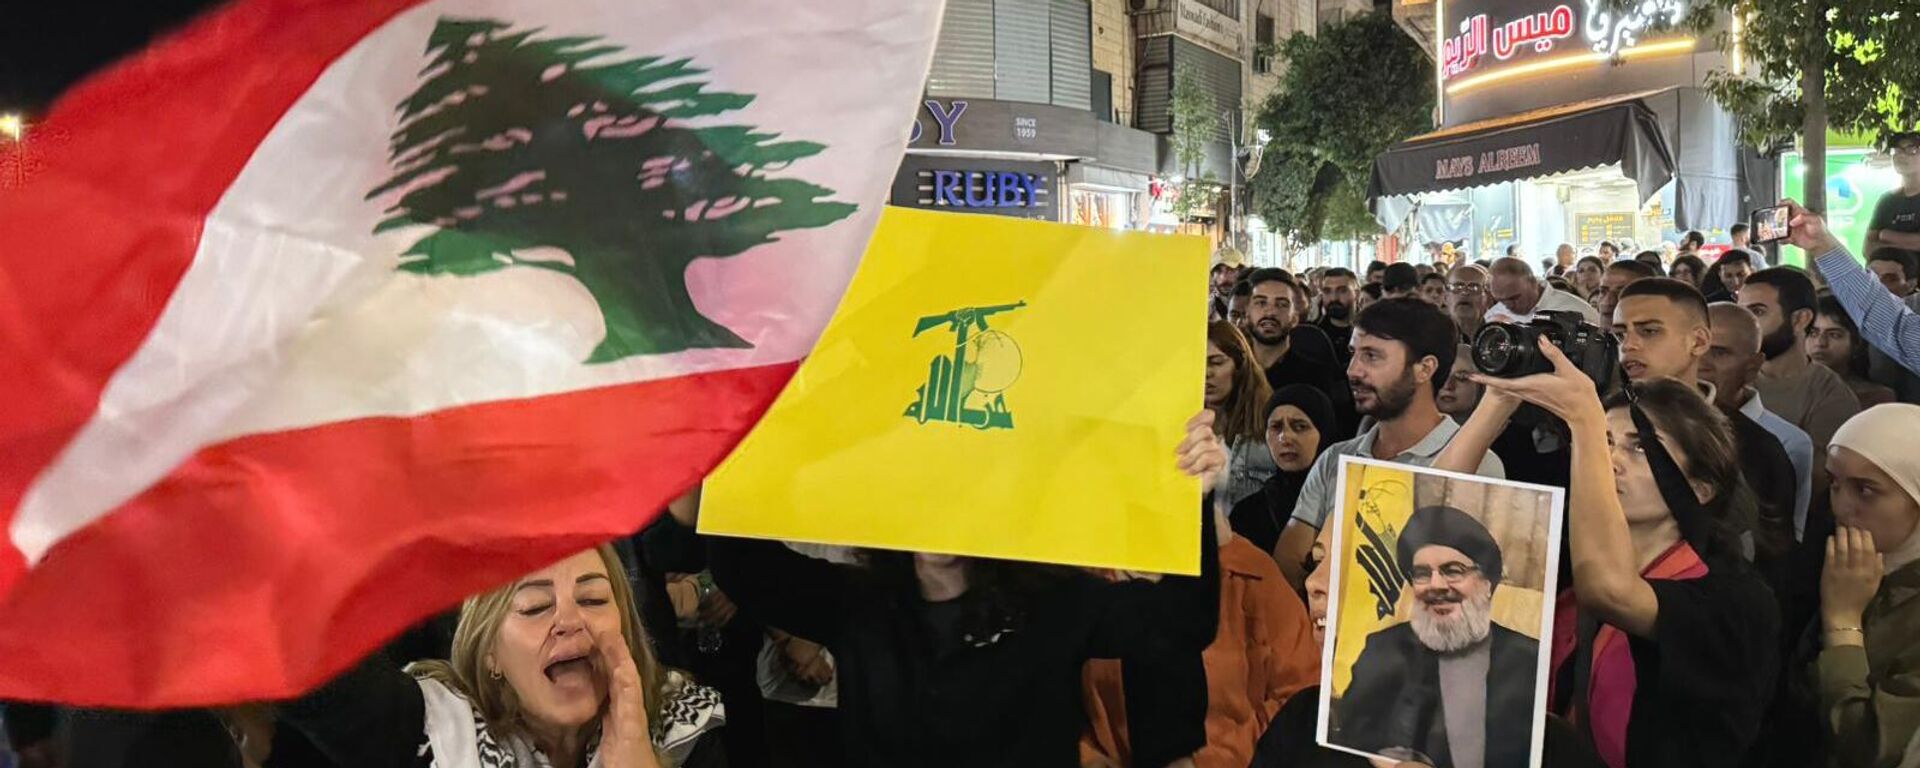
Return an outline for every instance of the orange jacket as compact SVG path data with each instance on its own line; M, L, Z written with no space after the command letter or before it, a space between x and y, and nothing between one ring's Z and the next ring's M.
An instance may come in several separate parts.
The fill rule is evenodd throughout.
M1319 683L1321 652L1313 641L1308 613L1298 595L1287 585L1271 557L1237 535L1219 551L1222 580L1218 634L1202 656L1208 683L1207 744L1193 756L1197 768L1247 768L1256 743L1278 711L1295 692ZM1081 743L1082 764L1131 765L1119 660L1093 660L1086 665L1083 675L1090 728Z

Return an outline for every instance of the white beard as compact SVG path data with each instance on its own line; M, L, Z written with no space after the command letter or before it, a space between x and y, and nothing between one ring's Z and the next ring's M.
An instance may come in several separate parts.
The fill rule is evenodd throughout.
M1491 625L1491 591L1480 597L1463 599L1458 612L1448 617L1440 617L1430 613L1426 603L1416 598L1412 603L1411 623L1416 636L1425 647L1440 653L1458 652L1481 642L1489 636Z

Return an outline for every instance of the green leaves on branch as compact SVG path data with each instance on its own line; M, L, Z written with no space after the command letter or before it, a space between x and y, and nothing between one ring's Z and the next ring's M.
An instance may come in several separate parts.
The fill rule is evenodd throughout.
M1430 129L1434 101L1432 64L1423 51L1384 14L1369 14L1322 27L1316 37L1297 32L1278 48L1286 72L1280 86L1261 107L1255 126L1269 133L1259 172L1249 182L1253 210L1275 231L1296 244L1373 236L1382 231L1364 205L1364 191L1375 158L1393 144Z
M1740 49L1744 62L1743 73L1717 70L1708 77L1707 90L1738 120L1744 142L1763 149L1785 145L1808 129L1804 75L1816 66L1823 75L1827 126L1847 133L1870 134L1885 130L1911 130L1920 121L1920 18L1910 0L1698 0L1683 24L1696 33L1714 32L1714 41L1729 52L1735 42L1723 22L1733 13L1743 19ZM1610 0L1619 7L1629 0Z

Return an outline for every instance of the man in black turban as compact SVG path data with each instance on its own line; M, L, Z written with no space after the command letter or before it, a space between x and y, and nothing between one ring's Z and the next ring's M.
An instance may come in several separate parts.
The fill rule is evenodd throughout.
M1529 766L1539 642L1491 621L1492 596L1504 573L1501 549L1482 523L1458 509L1436 506L1416 509L1396 542L1396 557L1411 586L1411 621L1372 633L1353 668L1351 683L1335 705L1330 741L1340 745L1397 758L1417 760L1441 768L1522 768Z

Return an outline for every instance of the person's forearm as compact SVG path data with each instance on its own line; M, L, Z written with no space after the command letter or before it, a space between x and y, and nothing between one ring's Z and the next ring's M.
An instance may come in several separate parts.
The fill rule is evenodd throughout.
M1593 414L1571 422L1572 448L1567 539L1573 567L1575 595L1581 606L1595 613L1602 620L1642 637L1651 630L1650 622L1641 622L1634 609L1638 590L1647 589L1639 574L1639 565L1623 511L1616 495L1604 414L1596 409Z
M1467 421L1437 457L1432 468L1468 474L1475 473L1496 439L1507 427L1516 408L1491 399L1486 399L1475 409Z

